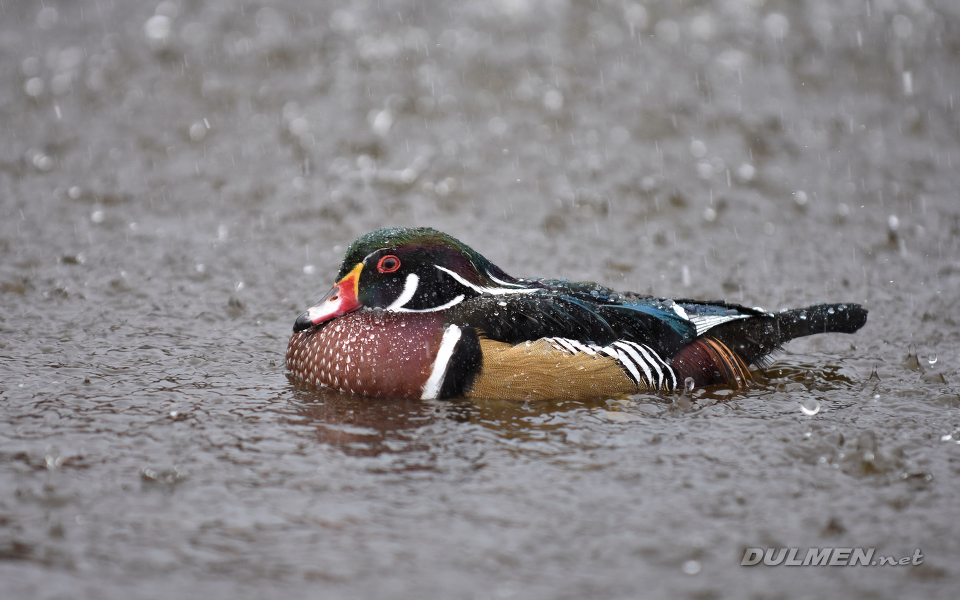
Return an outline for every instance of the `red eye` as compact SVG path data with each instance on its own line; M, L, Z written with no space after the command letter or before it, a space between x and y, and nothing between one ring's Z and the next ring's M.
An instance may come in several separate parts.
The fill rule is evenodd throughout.
M400 261L395 255L388 255L381 258L378 263L377 266L378 271L382 273L390 273L399 269L400 265Z

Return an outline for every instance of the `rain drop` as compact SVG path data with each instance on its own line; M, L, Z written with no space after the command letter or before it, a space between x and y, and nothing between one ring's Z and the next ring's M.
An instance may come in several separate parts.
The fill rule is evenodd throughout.
M38 77L35 77L28 80L25 84L24 89L27 95L34 98L41 96L45 89L45 85L44 80Z
M706 145L703 141L694 139L690 145L690 154L697 158L701 158L705 156L707 151Z
M689 560L684 562L682 568L683 572L688 575L695 575L699 573L702 567L700 562L695 560Z
M189 136L192 141L197 142L201 141L205 138L207 133L207 129L204 123L200 121L197 121L192 124L189 129Z
M743 163L737 170L737 174L740 179L745 182L751 181L755 178L756 174L756 169L751 165L747 163Z
M172 21L168 16L162 15L154 15L147 20L144 26L144 32L148 39L154 44L159 46L164 45L169 41L172 27Z
M913 31L913 25L911 20L906 16L902 14L897 14L891 19L891 24L894 34L899 38L903 40L908 40L911 38Z
M57 23L58 19L58 11L52 7L44 7L39 12L36 18L37 25L42 29L49 29Z
M680 37L680 28L677 23L669 19L664 19L655 24L655 31L657 38L661 39L667 43L672 44L678 42Z
M394 116L390 110L384 110L377 113L372 120L371 126L375 134L382 137L388 134L394 122Z
M929 365L933 365L937 363L938 359L938 357L936 353L932 352L927 356L927 361Z
M550 111L558 111L563 107L564 99L562 93L557 90L548 90L543 97L543 105Z
M779 13L770 13L764 20L763 25L766 32L770 37L782 42L790 30L789 20L783 15Z
M800 404L801 412L807 416L813 416L819 413L821 407L819 401L813 398L809 398L804 400Z
M488 129L491 134L497 137L503 136L509 128L509 126L506 120L500 117L492 117L488 123Z

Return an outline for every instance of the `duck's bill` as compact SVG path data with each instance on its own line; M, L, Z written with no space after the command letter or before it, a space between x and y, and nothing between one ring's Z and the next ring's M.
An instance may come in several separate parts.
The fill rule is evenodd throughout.
M319 324L333 319L356 310L362 306L358 299L358 280L363 266L361 262L334 286L319 302L297 318L293 328L294 332L299 332Z

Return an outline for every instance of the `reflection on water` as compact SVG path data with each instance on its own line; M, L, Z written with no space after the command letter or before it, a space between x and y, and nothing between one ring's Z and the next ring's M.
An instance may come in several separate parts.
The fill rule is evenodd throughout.
M408 452L424 448L416 444L416 430L435 421L441 409L425 402L407 399L389 400L378 400L336 391L328 388L316 388L293 377L289 377L290 384L296 389L290 404L299 424L312 426L316 439L323 443L338 447L348 454L363 456L372 456L385 452Z
M627 424L647 419L678 419L708 416L749 399L767 400L775 406L769 411L763 411L756 416L769 416L783 411L782 402L789 398L800 403L801 414L812 416L820 411L820 403L814 395L822 397L831 391L862 389L864 384L850 378L840 360L823 363L820 356L788 355L767 368L753 371L754 381L744 388L721 386L695 390L686 397L679 394L637 394L623 397L582 401L554 401L520 402L495 399L432 401L370 398L313 386L289 375L287 380L294 391L285 414L294 416L290 422L309 428L312 438L352 456L376 456L382 453L406 453L443 451L430 446L431 438L422 434L423 430L442 421L464 424L490 433L497 442L542 452L566 453L572 448L586 448L583 436L571 432ZM834 409L852 404L830 402ZM544 446L547 441L557 444Z

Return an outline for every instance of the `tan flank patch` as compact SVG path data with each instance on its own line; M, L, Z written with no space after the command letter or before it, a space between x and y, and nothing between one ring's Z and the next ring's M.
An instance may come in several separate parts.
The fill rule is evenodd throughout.
M465 396L514 400L539 400L550 399L581 400L635 393L638 388L613 358L603 355L590 356L584 353L575 354L555 349L552 344L544 340L521 343L515 346L509 344L481 338L483 365L472 386Z

